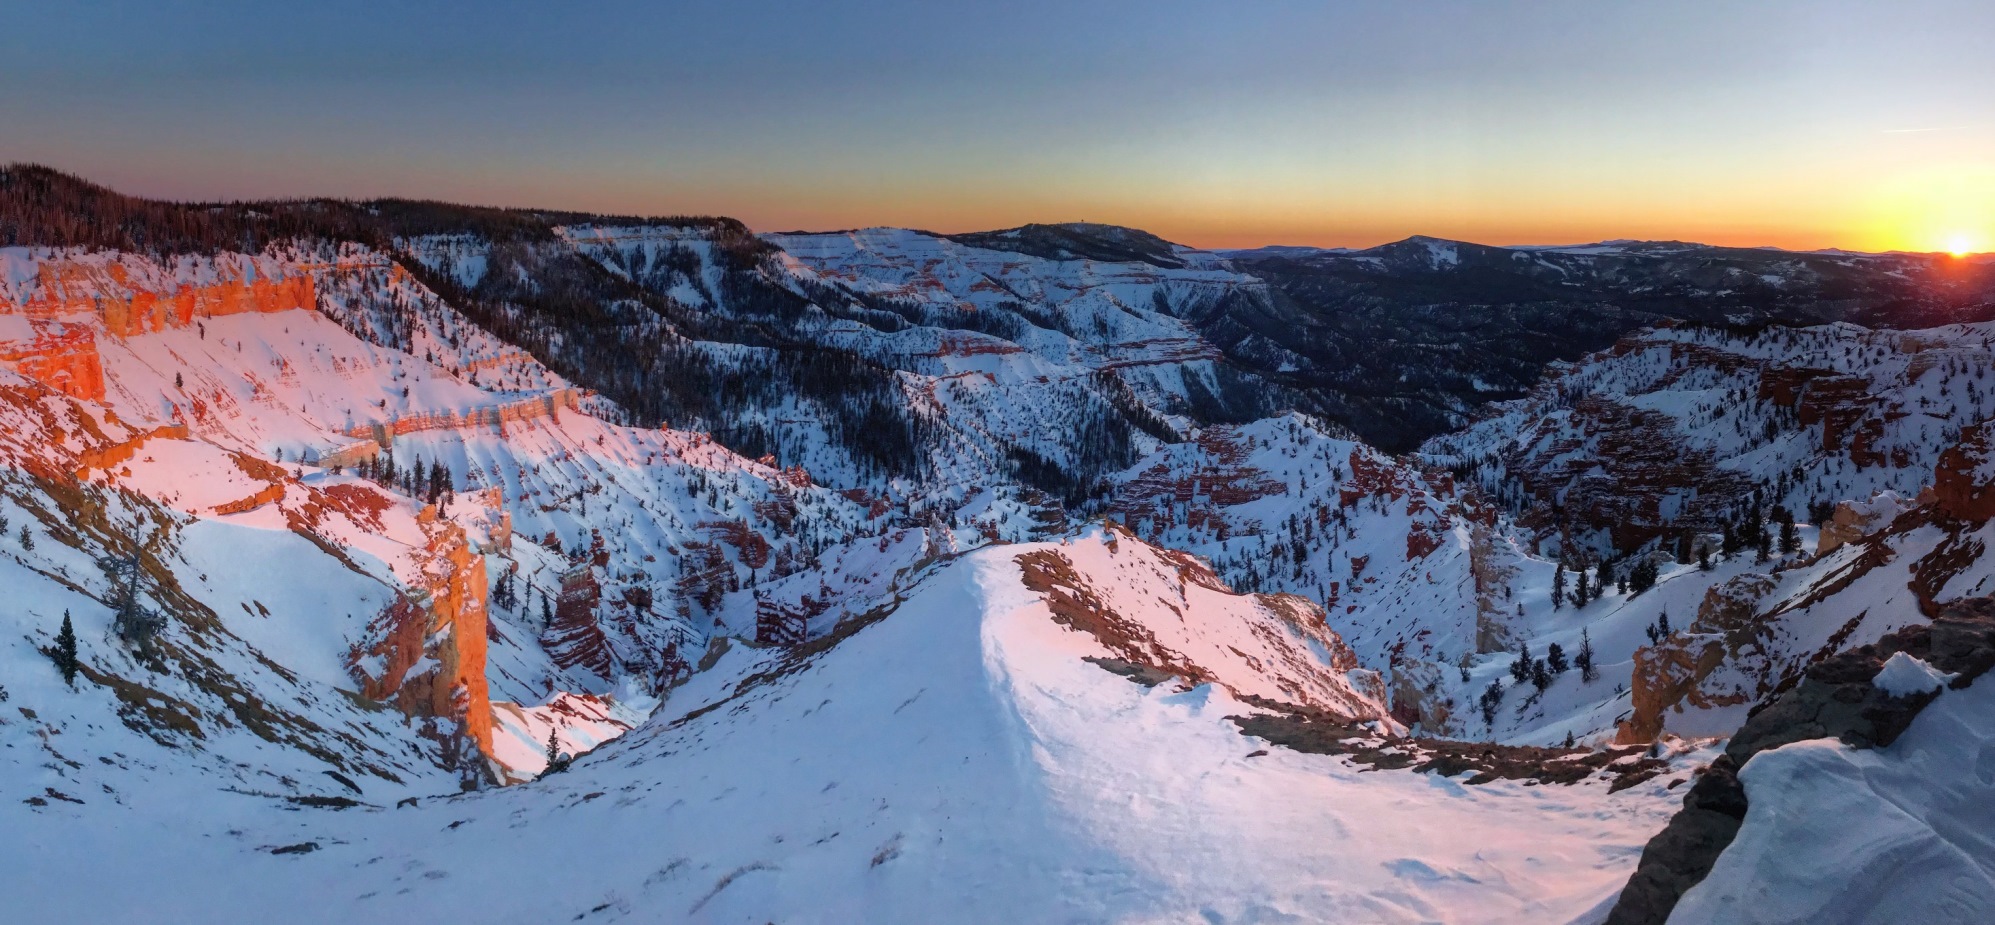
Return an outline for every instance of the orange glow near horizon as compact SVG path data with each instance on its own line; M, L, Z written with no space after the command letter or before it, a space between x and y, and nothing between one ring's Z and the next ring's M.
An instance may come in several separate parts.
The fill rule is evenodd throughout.
M1562 4L1230 4L1194 11L1085 4L912 16L899 4L777 4L640 4L620 15L574 15L544 2L468 21L448 5L402 4L396 31L345 5L260 4L257 16L203 16L141 3L110 17L79 4L36 4L9 18L0 69L0 160L41 162L134 195L186 200L398 197L611 214L733 216L760 232L894 226L948 233L1081 220L1134 227L1182 244L1213 248L1297 245L1365 248L1419 234L1496 245L1584 243L1606 239L1684 240L1724 246L1944 253L1995 250L1995 120L1989 116L1995 5L1983 0L1920 0L1907 4L1591 4L1580 17Z
M1966 254L1988 248L1995 237L1995 166L1977 162L1979 147L1950 137L1920 141L1920 148L1802 161L1791 152L1695 165L1474 156L1442 164L1401 162L1389 156L1348 169L1309 158L1275 158L1233 149L1151 152L1147 160L997 165L978 173L909 156L894 169L783 163L759 165L639 161L600 171L565 165L405 158L382 163L320 156L249 160L157 158L135 167L107 154L52 164L127 193L181 200L393 196L485 205L626 214L731 216L762 232L892 226L946 233L992 230L1025 224L1088 221L1138 228L1184 245L1216 249L1287 245L1364 248L1420 234L1492 245L1575 244L1609 239L1680 240L1722 246ZM293 172L302 164L312 179L301 181Z

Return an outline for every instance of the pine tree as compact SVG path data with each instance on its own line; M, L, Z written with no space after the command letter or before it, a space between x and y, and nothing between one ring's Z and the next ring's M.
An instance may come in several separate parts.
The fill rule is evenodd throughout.
M1496 713L1501 704L1503 697L1503 688L1499 680L1493 679L1478 698L1478 705L1486 726L1493 728Z
M547 743L546 756L547 764L551 769L561 762L561 754L558 741L558 729L551 726Z
M135 552L125 556L107 558L99 562L111 585L108 602L113 612L113 625L118 636L144 652L150 653L153 639L165 625L165 616L144 606L140 594L143 574L139 554Z
M44 650L64 677L66 684L73 688L75 676L80 668L77 640L69 611L65 610L61 627L56 637L54 645Z
M1563 605L1566 594L1567 579L1564 564L1560 563L1555 572L1551 595L1552 602L1555 609Z
M1551 643L1548 647L1545 662L1550 671L1554 674L1563 674L1570 666L1562 647L1556 643Z
M1528 645L1520 642L1517 656L1510 668L1510 672L1515 682L1522 683L1530 678L1532 660L1528 649Z
M1590 640L1590 632L1584 627L1582 633L1582 643L1580 649L1575 658L1575 665L1579 668L1583 681L1589 683L1597 679L1597 670L1595 664L1594 652Z
M1547 666L1545 661L1541 659L1533 662L1530 671L1530 679L1534 686L1541 692L1550 686L1554 677Z
M1740 543L1750 543L1755 550L1757 562L1763 563L1768 559L1771 549L1771 538L1766 528L1759 505L1756 502L1749 507L1740 532L1741 536Z
M1699 546L1697 554L1697 560L1698 566L1701 571L1710 571L1712 568L1708 546Z
M1666 611L1659 613L1657 623L1658 635L1663 638L1669 637L1673 632Z
M1781 524L1779 539L1779 548L1782 554L1792 554L1799 551L1801 544L1797 529L1793 521L1788 519Z

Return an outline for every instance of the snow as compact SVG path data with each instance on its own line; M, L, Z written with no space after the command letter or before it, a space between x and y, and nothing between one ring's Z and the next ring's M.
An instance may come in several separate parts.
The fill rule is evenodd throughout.
M335 688L350 688L354 682L342 656L359 640L368 619L389 603L393 592L377 579L354 571L322 552L304 537L291 532L242 526L224 521L200 520L188 524L181 534L182 552L190 568L189 578L219 597L244 602L248 605L217 610L230 631L268 657L305 678Z
M1750 802L1743 827L1706 879L1684 896L1670 919L1673 924L1807 922L1817 925L1916 925L1984 922L1995 903L1995 804L1988 797L1995 738L1995 685L1985 676L1964 690L1947 692L1921 712L1908 730L1888 748L1861 751L1827 739L1793 744L1758 754L1739 772Z
M1872 681L1873 685L1894 697L1903 698L1930 693L1941 689L1954 678L1954 674L1942 672L1922 660L1901 651L1892 655Z
M916 577L899 609L802 669L754 684L746 676L774 667L770 654L730 659L677 694L648 724L541 782L403 807L299 812L251 795L211 793L174 807L138 791L125 809L90 805L23 817L0 882L21 917L108 921L143 907L150 922L424 920L444 917L502 923L583 920L759 922L1198 921L1559 922L1579 916L1611 897L1676 801L1659 779L1613 795L1599 782L1570 786L1477 785L1406 771L1366 771L1337 758L1266 749L1224 718L1252 710L1218 685L1143 687L1081 660L1102 651L1087 636L1055 623L1042 599L1022 586L1017 554L1065 549L1091 574L1133 548L1110 554L1095 541L988 548ZM269 848L311 841L320 847L307 855L271 856ZM140 862L169 839L177 850ZM90 881L88 892L56 886Z
M613 426L616 410L475 324L377 254L353 248L172 258L0 248L0 345L80 328L97 335L109 396L83 405L47 395L2 403L0 580L14 604L0 659L0 775L8 794L65 793L9 810L0 886L26 917L156 921L405 919L711 921L1566 921L1597 916L1680 796L1666 777L1611 795L1604 786L1481 785L1264 747L1228 721L1271 699L1377 718L1387 684L1443 707L1424 730L1528 744L1604 740L1631 708L1624 686L1647 627L1667 611L1687 647L1730 642L1691 623L1708 591L1747 580L1760 633L1665 716L1672 735L1725 736L1763 692L1821 651L1862 644L1920 616L1905 564L1980 543L1932 596L1939 602L1995 590L1994 529L1914 522L1822 557L1664 567L1646 594L1603 593L1584 609L1551 603L1554 550L1417 460L1392 459L1303 414L1205 430L1173 445L1136 435L1137 463L1115 476L1127 530L1201 557L1241 589L1302 594L1315 603L1232 594L1124 532L1075 528L1050 504L1000 482L1012 447L1068 460L1072 441L1051 419L1104 398L1094 377L1110 371L1159 412L1219 388L1215 354L1190 320L1221 298L1266 298L1265 285L1184 248L1186 268L1028 257L897 229L771 236L787 284L829 280L911 312L819 305L810 337L903 367L896 383L938 432L932 484L871 484L892 514L823 487L857 478L818 409L801 400L756 410L805 479L739 457L698 432ZM1792 474L1781 504L1865 497L1850 512L1885 525L1911 505L1952 433L1990 413L1982 390L1995 324L1915 333L1831 326L1744 339L1694 327L1639 335L1629 349L1554 367L1549 384L1430 449L1438 461L1580 439L1563 457L1585 471L1586 438L1563 405L1593 395L1666 416L1686 446L1731 472ZM386 659L347 660L377 614L438 567L432 546L459 527L494 585L511 570L523 603L489 615L487 672L501 791L460 795L435 741L452 720L406 716L355 695L354 668L379 676ZM1769 753L1747 768L1758 828L1790 826L1818 804L1870 811L1918 858L1946 856L1957 794L1920 791L1908 763L1950 788L1987 769L1962 743L1910 735L1890 751L1855 754L1821 742ZM319 309L206 318L198 325L115 338L88 307L57 322L19 312L59 259L97 296L314 273ZM161 536L160 563L192 616L168 629L175 669L141 666L110 633L95 513L116 529ZM1887 464L1856 465L1752 396L1769 361L1863 377L1882 406L1871 447ZM699 312L728 313L713 241L699 227L565 227L556 242L627 278L665 262L689 268L659 290ZM1147 687L1088 661L1129 653L1067 625L1022 580L1018 555L1061 556L1104 607L1144 627L1152 653L1199 669ZM404 493L301 462L375 447L376 428L401 464L440 462L461 489L439 515ZM538 608L579 574L597 582L610 674L558 661ZM1496 720L1470 719L1474 695L1506 675L1513 648L1576 650L1587 633L1602 677L1559 676L1542 692L1506 682ZM749 643L769 606L805 611L803 636L823 644L869 611L893 613L809 662ZM493 266L484 240L440 235L401 242L417 259L471 287ZM139 689L89 681L67 689L39 651L69 611L87 664ZM18 476L123 440L134 453L81 475L80 500ZM1900 697L1936 690L1947 677L1900 654L1876 681ZM1791 875L1748 850L1710 904ZM1604 243L1514 253L1557 270L1649 244ZM1981 730L1970 691L1945 693L1920 721ZM692 550L719 550L712 604L682 585ZM654 675L666 650L710 667L669 691ZM368 804L343 813L298 810L282 797L348 793ZM736 524L773 547L761 566L717 535ZM1010 339L956 327L973 312L1022 320ZM1456 243L1416 237L1416 260L1458 265ZM133 720L133 711L170 705L194 730ZM576 766L539 780L550 735ZM1695 506L1694 489L1661 500L1665 520ZM1375 254L1324 250L1310 256L1384 265ZM320 851L278 858L268 849L307 840ZM1992 829L1968 807L1967 836Z

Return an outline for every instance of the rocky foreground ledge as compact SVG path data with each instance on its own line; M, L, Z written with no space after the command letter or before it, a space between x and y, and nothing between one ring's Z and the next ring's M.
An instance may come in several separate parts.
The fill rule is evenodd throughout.
M1685 893L1705 878L1737 834L1748 810L1748 797L1737 771L1757 753L1796 742L1832 737L1858 749L1887 747L1909 727L1915 717L1940 694L1940 689L1895 694L1877 683L1888 659L1901 652L1953 677L1946 686L1961 690L1995 665L1995 598L1976 598L1953 604L1930 624L1905 627L1869 645L1844 652L1810 666L1797 684L1756 710L1687 793L1683 809L1647 844L1638 867L1606 921L1606 925L1663 925Z

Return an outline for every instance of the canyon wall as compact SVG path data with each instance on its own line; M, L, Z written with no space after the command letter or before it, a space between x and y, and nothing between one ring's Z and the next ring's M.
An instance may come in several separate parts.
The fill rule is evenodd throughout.
M371 622L367 640L349 651L349 666L365 697L391 703L408 716L457 720L459 729L487 757L493 751L493 721L486 675L486 650L489 627L486 606L487 581L484 558L473 549L463 528L439 519L433 505L423 510L420 518L430 539L420 562L424 579L402 595Z

